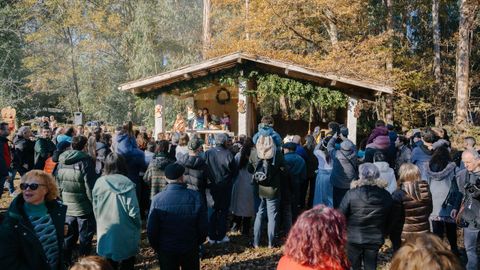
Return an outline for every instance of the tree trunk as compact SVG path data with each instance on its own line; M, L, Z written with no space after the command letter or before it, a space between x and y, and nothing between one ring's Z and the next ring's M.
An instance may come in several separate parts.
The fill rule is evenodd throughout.
M386 68L388 72L390 77L392 77L393 69L393 45L395 36L394 34L393 15L393 11L392 0L385 0L385 4L387 12L387 32L390 36L389 47L389 52L387 56L386 63ZM391 95L385 95L385 121L390 124L393 124L394 118L394 109L393 94Z
M433 92L434 102L434 106L438 109L435 112L435 126L442 126L442 114L443 110L442 98L442 92L443 88L442 84L441 61L441 54L440 47L441 39L439 19L439 5L440 0L432 0L432 18L433 36L434 54L433 65L435 81L435 87Z
M456 98L456 116L455 123L460 131L465 131L468 124L468 108L470 96L469 81L469 73L470 33L472 31L479 5L478 0L461 0L460 7L459 36L457 48L456 67L456 89L457 93Z
M249 38L250 40L249 35L248 23L249 19L249 0L245 0L245 37L248 42Z
M72 77L73 85L75 94L77 109L78 112L81 112L81 105L80 96L79 98L80 91L78 83L78 77L76 68L75 55L74 57L75 53L74 47L72 34L70 28L66 28L66 32L68 36L68 40L71 52L71 57Z
M211 0L203 0L203 46L202 55L205 60L207 56L207 52L210 47L211 38L210 19L211 4Z
M325 8L323 12L325 16L327 19L327 28L326 26L327 32L328 32L332 47L335 50L337 48L338 38L338 32L336 24L334 15L330 9L329 8Z

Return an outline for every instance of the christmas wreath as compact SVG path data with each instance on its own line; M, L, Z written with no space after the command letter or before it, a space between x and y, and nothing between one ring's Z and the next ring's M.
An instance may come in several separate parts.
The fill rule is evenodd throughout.
M222 87L223 88L218 89L217 92L216 96L216 100L218 103L223 105L228 103L231 99L231 97L230 92L226 89Z

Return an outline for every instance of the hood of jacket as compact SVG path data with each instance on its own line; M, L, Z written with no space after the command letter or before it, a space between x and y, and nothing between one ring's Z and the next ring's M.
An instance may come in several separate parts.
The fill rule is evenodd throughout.
M203 169L206 163L204 159L203 159L198 156L191 156L188 154L184 154L186 155L181 155L177 161L179 163L185 167L191 169L198 170Z
M274 131L273 128L267 125L265 125L261 123L261 124L258 125L258 133L259 131L260 135L265 136L270 136L272 135Z
M368 180L370 179L357 179L359 180L352 181L350 187L351 189L358 188L364 186L376 186L383 189L388 185L387 181L382 179Z
M168 155L164 154L160 154L156 156L151 160L150 166L153 166L161 170L163 170L167 167L166 166L174 162Z
M376 189L372 191L371 189L361 189L354 193L364 202L369 205L383 205L385 197ZM351 182L350 186L352 190L363 187L367 186L378 187L384 191L388 184L386 180L380 179L370 180L364 179L360 179Z
M372 143L371 143L366 146L368 148L381 149L379 150L388 149L390 146L390 139L388 135L380 135L375 138Z
M286 154L285 155L284 157L287 162L288 169L291 174L296 175L300 175L302 174L302 170L305 170L305 166L302 157L298 154L294 152L290 152Z
M130 191L135 189L135 184L127 177L123 175L119 174L114 174L112 175L108 175L101 177L104 179L105 183L110 189L113 192L117 194L124 194Z
M374 165L378 168L380 172L387 173L390 169L389 163L384 161L380 162L374 162Z
M428 177L429 175L429 180L432 180L441 181L448 177L448 178L452 176L453 175L455 171L456 165L454 162L450 162L442 171L437 172L433 172L430 170L430 166L426 166L426 170Z
M86 158L87 158L91 157L86 153L81 151L75 150L67 150L61 154L59 158L59 162L66 165L71 165L76 163Z

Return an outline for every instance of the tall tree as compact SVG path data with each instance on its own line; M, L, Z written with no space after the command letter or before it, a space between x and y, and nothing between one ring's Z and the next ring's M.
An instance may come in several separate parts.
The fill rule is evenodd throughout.
M457 93L456 110L456 116L455 123L461 131L464 131L468 125L468 114L470 95L469 81L470 57L471 32L473 29L480 3L476 0L460 0L460 16L456 63L456 89Z
M440 48L441 40L440 26L439 17L439 10L440 0L432 0L432 17L433 39L434 54L433 59L433 69L435 80L435 84L434 93L440 93L443 88L442 82L441 63L441 52ZM435 126L442 126L442 112L443 110L439 108L437 111L435 118ZM434 95L435 105L439 105L440 104L439 100L443 99L441 95Z
M203 0L203 49L202 54L204 59L206 58L207 52L210 46L211 40L211 31L210 22L211 0Z

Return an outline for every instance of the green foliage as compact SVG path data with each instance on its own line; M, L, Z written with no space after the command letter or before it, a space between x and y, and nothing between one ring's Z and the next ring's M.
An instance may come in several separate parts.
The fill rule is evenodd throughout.
M303 119L308 121L309 117L310 106L320 109L327 111L333 111L339 108L346 108L348 100L347 96L341 92L327 88L316 86L310 83L279 76L276 74L263 74L256 72L251 72L249 77L255 79L257 87L256 91L248 91L249 94L256 96L262 115L271 114L276 114L281 110L280 99L283 97L289 105L289 111L284 113L295 119Z

